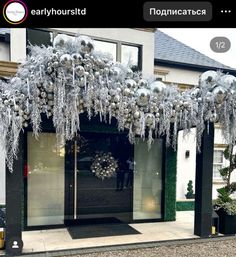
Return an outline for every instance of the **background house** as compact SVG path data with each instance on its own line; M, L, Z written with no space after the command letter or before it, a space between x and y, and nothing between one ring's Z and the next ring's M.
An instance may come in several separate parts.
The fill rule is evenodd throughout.
M181 90L185 90L198 84L198 81L200 74L208 70L219 70L234 75L236 74L236 70L210 58L164 33L159 30L155 31L155 50L154 61L155 65L154 69L154 73L159 79L167 84L176 84ZM185 195L187 192L187 184L189 180L195 181L196 150L195 129L192 129L192 134L184 138L182 132L179 132L178 142L177 163L177 187L176 196L177 200L185 199ZM223 151L226 145L221 135L220 125L215 125L214 152L213 175L213 188L212 195L214 200L217 196L217 192L216 189L222 187L224 183L221 178L218 170L227 164L226 160L223 157ZM236 173L232 173L232 180L236 181Z

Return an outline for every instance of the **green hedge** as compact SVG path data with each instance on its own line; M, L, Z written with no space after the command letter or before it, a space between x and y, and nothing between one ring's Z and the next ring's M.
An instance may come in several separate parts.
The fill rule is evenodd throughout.
M191 201L177 201L176 204L176 211L185 211L194 210L195 205L195 201L193 200Z
M164 195L164 221L175 221L176 219L176 173L177 151L175 152L172 147L167 147L166 149L165 164L165 185L164 190L165 188Z

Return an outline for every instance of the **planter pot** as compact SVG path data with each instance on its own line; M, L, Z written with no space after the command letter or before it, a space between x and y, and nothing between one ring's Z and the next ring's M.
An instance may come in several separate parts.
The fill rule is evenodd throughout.
M4 236L5 238L4 232L4 228L2 231L1 229L3 228L0 228L0 249L3 249L4 247Z
M4 249L4 239L1 239L0 237L0 249Z
M186 195L186 199L195 199L195 194L192 194L192 196L188 196L186 193L185 197Z
M236 234L236 215L229 215L222 209L217 210L219 211L214 211L218 214L219 218L219 233L228 235L231 234Z

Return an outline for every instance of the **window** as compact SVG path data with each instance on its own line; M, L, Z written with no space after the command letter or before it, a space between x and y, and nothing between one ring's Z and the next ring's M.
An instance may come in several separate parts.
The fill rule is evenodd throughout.
M128 65L133 71L137 71L141 70L140 64L141 66L140 57L140 47L136 46L126 45L121 45L121 63L125 65Z
M6 29L0 28L0 60L3 61L9 61L10 59L10 29Z
M117 44L115 43L102 41L98 40L94 40L95 44L95 48L97 52L98 51L104 52L104 51L110 54L114 62L115 61L117 60Z
M221 150L217 149L219 150L214 150L213 163L213 179L221 179L221 176L219 171L223 166L223 159L224 161L223 152L224 150L223 149Z
M51 38L51 34L53 33L46 30L32 29L27 29L27 44L37 45L41 46L42 45L48 46L52 45Z

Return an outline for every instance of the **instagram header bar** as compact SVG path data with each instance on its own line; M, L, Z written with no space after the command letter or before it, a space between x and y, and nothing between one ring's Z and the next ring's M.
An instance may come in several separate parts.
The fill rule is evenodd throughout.
M109 2L104 0L97 1L89 0L77 2L61 2L56 5L45 0L38 1L20 0L5 0L0 3L0 10L2 14L0 18L1 27L54 27L135 27L197 27L234 27L234 16L235 11L233 6L232 1L226 0L222 3L218 3L211 1L150 1L138 0L134 1L129 6L126 1Z

